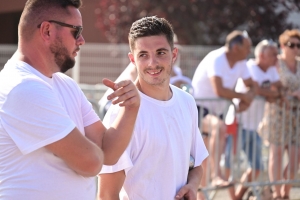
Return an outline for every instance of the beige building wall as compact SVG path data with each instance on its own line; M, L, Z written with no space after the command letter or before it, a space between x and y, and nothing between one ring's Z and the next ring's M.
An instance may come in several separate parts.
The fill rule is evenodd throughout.
M17 29L18 23L20 16L25 4L26 0L0 0L0 25L1 29L0 34L0 44L17 44ZM96 21L95 8L96 10L97 5L101 0L82 0L84 6L80 9L83 19L83 24L84 28L83 35L87 43L103 43L107 42L100 30L95 27Z

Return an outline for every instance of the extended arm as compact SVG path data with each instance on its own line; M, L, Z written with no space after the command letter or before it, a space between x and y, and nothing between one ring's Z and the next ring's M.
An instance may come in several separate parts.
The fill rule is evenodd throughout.
M85 127L85 131L86 135L89 139L97 144L103 150L104 154L104 164L108 165L112 165L116 163L121 155L125 150L130 141L133 131L140 103L140 99L138 91L133 82L128 80L122 81L116 84L107 79L103 81L105 84L115 90L115 91L107 97L110 99L116 99L111 102L114 104L120 103L121 108L116 119L113 123L110 128L106 129L100 121L97 122L89 126Z
M125 174L124 170L113 173L111 173L103 174L99 175L98 182L98 200L119 200L119 194L125 180Z
M267 99L275 99L279 97L281 93L282 87L282 85L280 81L279 81L272 83L272 84L270 88L265 88L259 87L258 90L258 95L265 97Z
M237 98L242 100L249 104L250 104L253 98L252 89L254 92L254 86L251 78L244 80L244 83L248 85L245 85L251 88L251 89L249 93L240 93L236 92L232 89L225 88L223 85L222 79L221 78L217 76L214 76L210 78L215 94L216 94L220 97L232 100L233 98Z

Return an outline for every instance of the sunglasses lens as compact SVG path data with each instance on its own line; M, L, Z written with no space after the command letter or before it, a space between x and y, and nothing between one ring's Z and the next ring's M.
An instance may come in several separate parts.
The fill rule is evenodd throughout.
M75 33L74 34L75 39L78 39L80 36L82 32L82 28L77 28Z
M296 48L295 47L299 49L300 49L300 43L295 44L297 43L289 43L291 42L288 43L285 45L292 49Z

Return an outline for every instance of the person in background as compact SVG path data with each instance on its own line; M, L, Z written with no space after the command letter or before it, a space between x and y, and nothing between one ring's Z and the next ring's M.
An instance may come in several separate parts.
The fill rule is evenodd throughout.
M257 178L262 168L262 141L257 132L258 126L263 117L264 112L265 100L269 102L275 102L277 98L281 98L279 91L281 88L281 83L275 66L277 62L277 44L271 40L263 40L257 44L254 51L255 59L248 60L247 65L248 70L254 83L258 85L257 90L258 95L265 98L258 98L254 99L248 108L244 111L237 114L238 124L242 125L242 133L237 137L242 137L237 141L240 141L242 149L247 156L249 167L243 174L240 180L240 183L250 182ZM227 139L225 155L225 159L226 177L228 178L230 174L232 150L233 144L233 139L231 135ZM239 200L243 199L243 196L248 188L240 185L236 189L235 194L232 195L232 199ZM235 88L236 92L244 93L247 92L247 88L241 79L239 79ZM234 99L233 101L236 107L236 111L239 112L239 107L244 105L239 105L240 101L239 99ZM235 117L235 112L228 112L227 117ZM277 90L273 90L274 86Z
M277 70L284 90L278 91L283 93L284 96L289 96L288 103L284 105L279 103L273 104L267 102L263 119L260 125L259 131L261 135L268 135L267 139L269 143L269 177L271 182L281 180L279 179L290 180L294 179L299 167L299 154L300 156L299 139L300 135L298 130L300 118L299 119L300 105L300 61L298 57L300 50L300 32L296 29L284 31L279 37L279 41L281 50L281 53L278 58ZM289 199L289 193L291 188L290 184L277 185L277 184L273 186L273 195L274 199ZM285 149L288 154L288 162L283 170L283 159L282 161Z
M205 142L211 156L209 158L209 163L211 174L211 185L219 187L231 185L222 174L219 166L221 155L224 150L226 138L226 126L223 120L223 115L227 108L227 104L222 101L200 101L199 98L224 98L231 101L234 97L240 99L243 104L249 106L255 95L254 86L246 65L246 59L250 52L251 46L251 40L245 32L235 30L227 35L225 46L211 52L201 61L196 70L192 80L192 85L194 89L194 96L197 102L199 113L201 132L210 135L209 141L206 137ZM242 78L244 83L249 89L247 93L239 93L234 90L235 85L238 78ZM207 168L206 163L203 164L205 174Z
M138 76L135 82L140 92L141 98L141 105L133 135L131 142L117 164L110 166L105 165L102 170L99 176L99 198L104 200L119 199L129 199L133 200L148 199L183 199L196 200L197 191L202 175L202 170L201 163L208 155L200 133L198 128L197 109L193 96L175 86L171 85L170 82L172 67L176 59L178 50L174 47L173 40L173 32L171 24L165 19L153 16L139 19L133 23L128 36L130 48L129 59L135 66L138 72ZM119 111L118 107L112 105L109 109L104 119L104 123L109 127ZM189 170L190 155L194 158L194 167Z
M118 118L106 129L76 82L63 73L74 66L77 53L85 42L82 33L82 19L79 9L81 5L81 0L27 0L20 19L18 30L19 41L17 50L12 57L8 60L0 74L0 200L30 199L51 200L57 199L72 200L94 200L96 195L96 186L95 177L101 169L103 164L115 164L125 149L130 140L140 104L140 97L137 90L132 81L126 80L115 84L106 78L103 83L116 91L109 95L109 99L115 98L112 104L118 104L122 107Z

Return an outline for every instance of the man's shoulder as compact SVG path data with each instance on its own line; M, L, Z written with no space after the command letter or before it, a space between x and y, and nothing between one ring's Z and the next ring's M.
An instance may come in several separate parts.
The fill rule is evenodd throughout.
M195 100L193 96L187 92L175 86L171 85L171 89L172 89L174 96L175 94L175 99L181 99L187 103L191 103L195 102Z
M248 72L256 71L260 70L259 66L257 65L254 59L248 59L250 60L246 61L246 65L248 70L250 71Z
M68 81L73 82L74 82L76 81L72 79L72 78L65 74L60 72L56 72L53 76L55 76L57 78Z
M208 53L205 58L207 59L205 60L213 61L217 60L222 59L225 54L225 47L221 47L221 48L216 49Z
M76 82L76 81L67 75L63 73L59 72L58 72L54 74L53 75L54 82L59 82L57 83L61 86L64 86L80 89L79 85Z
M30 93L34 93L34 92L43 88L45 89L49 89L50 85L37 76L33 74L27 73L29 74L16 73L10 74L12 73L5 74L7 73L4 73L0 75L0 90L5 91L8 93L13 90L18 91L26 91Z

